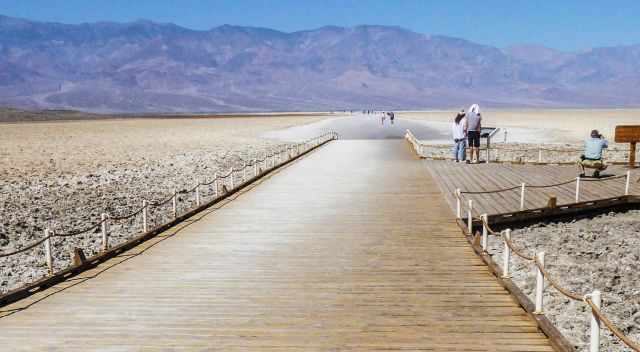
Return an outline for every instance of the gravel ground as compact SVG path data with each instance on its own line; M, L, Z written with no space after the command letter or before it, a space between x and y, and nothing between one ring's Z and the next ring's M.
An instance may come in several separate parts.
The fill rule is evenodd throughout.
M612 213L589 219L584 219L567 223L540 224L511 232L514 246L529 256L544 250L546 268L561 286L580 294L585 294L597 289L602 292L603 311L625 334L635 341L640 341L640 252L640 211L631 211L624 213ZM559 330L581 351L588 351L589 311L584 303L570 300L551 287L545 287L544 306L545 313ZM534 301L535 279L534 263L526 262L512 253L511 272L513 281ZM631 351L603 327L601 351ZM495 237L491 237L489 251L496 263L502 264L503 243Z
M285 146L286 142L265 139L261 137L265 132L321 120L321 117L271 117L265 118L123 120L17 124L3 125L0 131L0 157L3 165L0 169L0 212L4 215L0 221L0 254L21 248L41 238L46 227L58 233L72 232L98 222L103 211L117 217L131 213L142 205L143 198L156 202L171 196L175 188L179 193L179 211L185 211L195 205L195 193L187 194L183 190L190 189L199 181L211 179L216 171L227 173L231 166L240 167L244 160L263 157L266 152ZM23 253L0 259L0 292L5 292L41 278L46 274L43 244ZM75 237L53 239L54 265L57 271L66 267L70 264L70 251L75 247L82 248L88 256L97 253L101 244L100 228L89 233ZM142 232L141 215L128 220L110 223L110 243L115 245ZM167 221L173 216L170 202L164 206L150 211L150 227ZM213 188L202 188L202 199L212 199Z
M538 162L539 158L538 148L551 149L542 151L542 161L546 163L575 163L582 154L583 145L579 144L537 144L515 143L493 143L490 154L491 160L518 162ZM453 159L452 145L438 144L434 144L423 147L425 157L439 159L444 158L449 159ZM604 156L607 161L625 162L628 160L629 152L627 145L614 143L610 143L610 148L606 150ZM484 161L486 157L486 150L481 150L481 157ZM486 148L483 143L481 148Z

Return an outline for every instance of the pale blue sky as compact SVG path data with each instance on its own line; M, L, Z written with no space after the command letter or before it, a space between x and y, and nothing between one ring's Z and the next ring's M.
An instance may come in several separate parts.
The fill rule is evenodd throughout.
M590 47L640 43L640 0L583 1L573 0L544 1L528 0L425 1L411 0L373 0L369 1L337 0L316 1L310 0L287 0L275 1L253 0L37 0L0 0L0 14L37 20L70 23L105 21L125 22L140 19L147 19L159 22L171 22L191 29L207 29L224 24L245 25L273 28L287 32L320 27L326 25L350 26L362 24L396 25L423 33L449 35L500 47L521 43L535 43L566 50L586 49Z

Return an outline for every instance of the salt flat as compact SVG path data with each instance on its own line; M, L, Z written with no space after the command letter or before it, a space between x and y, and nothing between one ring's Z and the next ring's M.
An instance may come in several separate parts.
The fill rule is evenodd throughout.
M542 109L490 110L481 110L484 125L505 128L509 131L509 142L534 143L579 143L587 136L592 129L597 129L608 138L613 140L615 125L640 124L640 109L591 109L587 110L571 109L560 109L556 110ZM434 126L439 126L443 129L449 129L449 125L455 116L456 111L413 111L397 112L398 117L428 122Z

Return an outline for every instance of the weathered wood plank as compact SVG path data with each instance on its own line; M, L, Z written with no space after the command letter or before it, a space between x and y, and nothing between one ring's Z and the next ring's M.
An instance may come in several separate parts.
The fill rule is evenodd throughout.
M233 200L161 235L153 244L145 244L146 252L137 247L78 276L76 285L57 286L33 296L41 301L18 302L4 308L5 313L12 309L24 309L0 318L0 345L19 346L22 351L50 350L79 351L101 349L158 351L175 350L273 351L344 350L398 350L553 351L547 339L491 273L462 236L438 186L401 141L337 141L299 160Z
M528 165L506 164L484 164L476 165L458 164L448 161L422 160L428 173L436 180L436 184L441 188L450 207L455 211L455 199L452 194L456 188L469 191L482 191L506 188L516 186L524 182L528 185L540 185L553 184L575 178L579 172L575 165ZM496 214L517 211L520 207L520 190L514 190L501 193L490 194L468 195L466 199L474 199L478 213ZM575 182L566 185L548 188L526 188L525 208L529 209L542 207L546 206L548 198L553 195L557 197L558 204L569 204L575 202ZM583 179L581 183L580 201L584 201L608 198L624 194L625 178L604 181L591 181L592 179ZM630 194L640 194L640 183L636 182L640 176L640 171L633 170L631 175ZM606 175L625 175L627 168L615 164L606 171Z

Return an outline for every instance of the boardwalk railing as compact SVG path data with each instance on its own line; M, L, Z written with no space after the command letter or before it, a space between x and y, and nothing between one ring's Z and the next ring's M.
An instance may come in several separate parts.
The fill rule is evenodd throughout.
M21 248L8 252L0 253L0 258L10 257L44 245L44 254L49 276L57 275L54 269L54 248L52 244L52 238L69 238L98 231L100 235L101 247L103 252L108 251L112 245L109 240L109 225L114 222L130 221L141 214L142 218L139 227L142 233L149 233L176 222L179 217L185 214L178 214L178 193L175 189L171 194L161 201L153 202L146 199L140 200L140 207L128 214L120 216L103 213L98 221L83 228L66 232L48 228L44 230L42 238ZM184 212L188 214L203 207L203 200L206 196L213 197L208 203L213 203L239 188L276 168L325 143L339 138L336 132L329 132L324 134L270 153L266 153L262 159L254 159L248 162L243 161L243 166L239 168L233 167L223 174L214 173L212 180L199 182L189 189L179 193L195 196L195 207ZM150 230L149 225L150 212L171 203L171 220ZM202 193L204 187L213 187L213 194Z
M583 149L569 148L555 148L538 146L530 148L512 147L508 147L504 144L500 146L487 147L485 146L479 149L484 152L485 160L492 162L501 162L531 164L575 164L583 152ZM413 145L415 151L420 157L437 160L453 160L452 151L453 146L429 144L423 142L416 138L410 130L406 130L405 138ZM623 164L627 163L630 148L609 148L603 150L603 155L611 164Z
M523 183L509 187L499 189L484 191L461 191L460 189L456 189L455 193L456 199L456 206L457 216L460 217L461 207L461 196L465 195L496 194L507 192L520 191L520 210L525 210L525 203L527 190L534 189L541 189L557 187L575 183L575 187L574 198L576 203L580 201L581 197L581 184L584 182L605 182L624 178L625 182L623 192L624 195L629 195L630 189L631 171L627 171L626 174L622 175L607 177L593 179L591 178L578 177L559 182L553 184L541 185L534 185ZM472 203L472 198L468 200Z
M502 241L504 248L503 252L502 275L503 280L510 278L510 261L512 253L529 263L533 264L533 274L536 278L535 301L535 307L534 314L544 315L544 309L543 296L545 281L563 295L572 300L584 302L591 310L590 319L590 333L589 352L595 352L600 351L600 332L602 324L628 347L635 351L640 351L640 344L633 341L622 332L601 310L601 292L597 289L587 293L576 293L560 285L545 268L545 252L539 252L529 256L515 246L511 240L511 228L500 232L495 231L490 227L488 214L478 215L473 208L473 200L469 199L465 205L462 196L466 195L506 192L521 189L521 209L523 209L525 184L516 186L492 191L472 192L456 190L454 195L456 199L456 216L460 221L464 206L466 208L467 218L466 234L471 237L475 235L473 231L473 221L481 222L482 228L480 243L482 253L486 254L489 247L489 236L499 237ZM529 188L540 188L553 187L574 182L576 183L576 203L579 199L580 186L581 178L550 185L529 186ZM625 175L603 179L588 180L592 182L604 182L608 180L625 177L626 181L624 194L629 195L629 186L630 172Z

